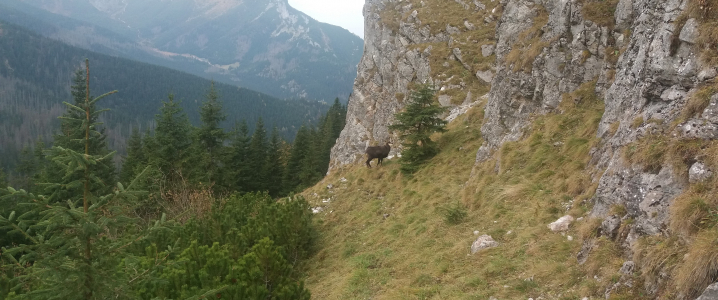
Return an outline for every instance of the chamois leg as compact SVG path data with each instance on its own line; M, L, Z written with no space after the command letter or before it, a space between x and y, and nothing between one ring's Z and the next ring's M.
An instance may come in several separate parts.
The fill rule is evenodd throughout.
M383 158L378 158L378 162L377 166L382 165L384 164L382 164Z
M369 158L366 162L367 167L370 168L371 168L370 162L372 159L373 158Z

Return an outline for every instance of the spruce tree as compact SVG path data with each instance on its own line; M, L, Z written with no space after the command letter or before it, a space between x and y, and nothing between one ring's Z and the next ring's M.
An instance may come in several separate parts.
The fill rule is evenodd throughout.
M282 180L284 172L284 164L282 160L282 142L277 127L274 127L271 136L269 144L266 166L265 170L266 174L267 189L269 194L273 197L279 196L282 190L283 186Z
M7 177L2 167L0 167L0 189L3 189L7 187L8 186Z
M296 191L302 188L302 175L303 168L308 156L310 155L311 147L311 131L305 126L301 126L297 133L286 165L284 180L283 180L285 188L284 189L286 193Z
M142 137L138 128L134 128L127 143L127 155L124 159L119 178L120 182L128 183L134 178L138 171L138 168L145 168L147 161L143 148Z
M412 91L409 102L403 111L395 115L396 122L388 128L399 132L403 147L402 156L400 160L402 172L406 174L414 173L420 166L423 163L438 153L438 148L435 142L431 141L431 134L438 132L445 132L446 121L437 117L447 109L438 105L434 99L434 90L427 85L422 85L418 90Z
M192 128L188 118L180 106L178 102L174 101L174 95L170 94L167 101L164 101L159 114L155 118L157 125L152 145L155 148L149 151L153 154L150 158L150 163L157 167L166 179L171 182L175 182L183 178L183 172L187 173L186 167L191 154L191 144L192 146L191 132Z
M222 103L219 100L219 96L214 86L214 82L212 82L209 90L205 96L205 100L201 108L200 117L202 124L198 130L197 136L201 147L203 172L206 173L207 180L211 183L215 181L219 170L219 161L223 144L226 138L226 134L220 125L226 118L226 114L223 113Z
M102 139L102 133L97 130L97 118L102 111L94 109L94 103L112 92L90 100L88 79L86 98L83 103L72 104L64 102L68 108L77 112L76 119L65 114L64 121L84 130L84 136L78 144L84 148L80 151L55 145L46 153L51 162L61 167L64 175L59 181L45 184L52 193L48 195L37 195L8 187L8 194L2 200L12 198L20 201L32 210L18 215L16 211L0 216L0 226L10 233L22 234L29 243L2 249L4 262L16 267L15 273L20 274L16 290L22 293L16 298L27 299L104 299L113 298L128 299L127 278L123 278L116 270L122 250L127 241L120 238L117 232L129 230L133 220L124 216L127 201L138 195L131 191L132 184L126 189L120 183L116 187L116 191L105 195L99 195L94 192L107 189L94 187L107 184L99 176L105 171L100 166L106 161L111 161L113 153L103 153L101 148L92 153L92 145L98 143L97 139ZM78 200L68 193L58 193L64 186L74 186L82 197ZM86 61L86 71L89 76L89 62Z
M336 98L334 103L330 108L320 124L321 135L320 140L322 146L319 159L319 174L326 174L330 160L330 154L331 150L344 127L346 115L346 108L340 103L338 98Z
M242 120L242 123L236 123L232 132L230 145L227 157L226 166L228 170L226 178L227 180L226 186L230 190L234 190L240 192L249 192L250 190L249 183L255 173L251 169L249 151L250 140L248 128L246 121Z
M22 149L20 153L19 162L15 168L15 172L17 179L15 180L17 185L21 188L29 190L34 186L34 182L33 178L37 171L37 163L36 158L32 150L28 145Z
M250 169L255 175L249 180L249 187L251 191L265 191L267 188L266 174L267 148L267 136L261 116L256 123L255 130L251 138L249 149L249 156L250 158L249 163Z
M92 98L88 84L89 80L88 75L82 70L76 70L71 91L73 103L68 103L66 112L60 118L60 131L53 136L53 146L59 147L81 153L86 150L97 155L109 155L111 152L108 147L106 140L107 136L98 119L102 111L97 109L94 101L85 101ZM66 198L70 197L79 198L81 187L69 185L68 183L81 179L77 173L72 177L67 177L63 166L53 163L48 163L46 169L45 180L52 182L62 182L66 184L56 188L51 192L57 194L58 198ZM96 194L107 194L112 190L111 183L115 181L116 171L114 163L110 160L102 160L94 169L96 178L104 183L100 185L92 185L92 192ZM86 143L86 128L76 121L86 119L89 114L89 124L93 124L91 130L95 136ZM83 107L87 104L87 111L76 109ZM46 195L51 191L44 191Z

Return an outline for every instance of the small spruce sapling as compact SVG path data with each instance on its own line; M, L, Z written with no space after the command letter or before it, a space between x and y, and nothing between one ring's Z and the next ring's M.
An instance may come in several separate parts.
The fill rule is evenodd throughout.
M438 147L435 142L431 140L431 135L437 132L442 133L446 131L445 126L447 122L437 116L446 111L444 107L439 106L434 99L435 91L427 85L421 85L418 90L412 91L409 102L403 111L395 115L396 123L388 127L391 130L398 131L402 142L403 149L400 161L401 165L401 171L406 174L412 174L425 162L438 153Z

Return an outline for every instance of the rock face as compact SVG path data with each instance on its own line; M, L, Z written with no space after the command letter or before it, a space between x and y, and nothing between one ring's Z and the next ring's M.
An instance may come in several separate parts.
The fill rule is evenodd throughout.
M409 82L441 82L431 55L441 53L475 75L475 80L491 82L481 130L484 141L476 155L476 164L499 158L495 154L504 143L522 139L530 128L534 115L561 112L559 105L565 96L581 87L593 92L605 103L605 110L596 133L601 142L590 150L593 181L599 184L594 196L591 217L603 219L599 234L610 238L625 249L627 258L632 259L632 247L640 236L668 235L669 208L676 197L685 191L689 183L704 181L713 175L698 157L691 159L690 178L676 174L682 173L665 161L656 169L628 162L622 152L626 146L654 136L660 136L679 141L697 139L718 140L718 94L712 96L706 109L687 117L681 115L690 97L718 75L715 66L706 65L700 60L697 46L700 24L696 19L688 19L681 28L676 21L686 10L687 0L618 0L612 26L604 26L583 17L581 1L501 0L501 15L482 16L485 22L497 20L494 39L474 46L476 50L472 57L465 48L455 46L461 41L454 38L459 28L449 25L438 33L424 24L429 16L418 15L412 6L397 0L368 0L365 9L368 27L365 51L349 105L347 125L332 153L332 168L355 161L367 144L390 138L385 127L393 121L393 114L402 108L402 102L396 95L406 95ZM392 10L408 16L405 22L400 22L398 33L386 28L376 10ZM473 59L496 56L491 68L474 69L470 63ZM577 257L582 263L590 255L596 241L588 239ZM612 207L625 207L625 214L620 217L612 214ZM438 100L445 106L454 101L441 94ZM527 36L528 31L535 37L528 42L518 40ZM492 10L475 5L477 11ZM447 43L446 48L438 48L440 43ZM486 7L490 1L479 1Z
M696 300L718 300L718 283L715 283L707 287L701 296L695 299Z
M476 25L462 22L460 27L447 25L441 28L432 28L429 21L432 16L419 14L421 7L415 7L411 4L397 0L367 0L364 7L365 25L365 37L364 54L359 64L353 92L349 99L346 125L331 153L330 171L341 166L357 162L363 155L366 146L381 144L395 137L386 129L394 120L394 114L402 109L410 94L410 84L425 84L445 85L446 88L464 90L467 83L452 84L451 78L443 80L438 70L432 70L430 59L439 49L433 49L437 44L449 51L450 55L444 64L459 63L463 68L471 70L470 74L476 74L462 50L469 46L476 47L480 53L479 46L465 45L451 37L481 26L493 26L493 24ZM475 0L479 5L448 3L469 16L485 5ZM454 99L445 95L440 102L445 106L453 106ZM473 95L469 93L463 103L473 102L482 95ZM386 20L388 10L398 13L397 19ZM402 150L396 142L390 156ZM386 23L399 23L393 25Z

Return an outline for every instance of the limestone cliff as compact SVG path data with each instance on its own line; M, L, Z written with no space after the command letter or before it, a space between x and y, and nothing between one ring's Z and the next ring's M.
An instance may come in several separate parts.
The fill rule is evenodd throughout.
M717 2L708 0L621 0L605 1L579 0L423 1L368 0L364 10L366 21L365 49L349 104L347 125L332 151L332 170L357 161L368 144L393 138L387 130L414 83L431 83L438 89L440 104L450 106L477 100L490 82L484 122L481 129L484 141L476 156L476 165L502 158L498 150L504 143L520 140L530 131L536 114L561 113L561 101L572 101L568 94L586 86L605 103L605 110L595 135L601 140L591 151L590 171L596 188L589 217L603 221L595 237L586 239L578 258L580 262L590 255L598 237L614 240L629 263L625 274L633 274L633 261L645 254L636 253L636 244L640 237L675 237L690 243L692 237L681 230L680 222L670 216L678 211L672 204L694 186L711 178L714 158L704 153L710 143L718 138L718 88L716 84L716 35L708 24L716 25ZM650 270L642 270L648 295L658 296L670 271L655 266ZM718 279L718 274L691 283L697 288L675 296L682 299L694 298L708 284ZM633 284L623 278L606 289L606 297L617 287Z
M355 162L362 156L366 147L371 144L382 143L394 137L386 128L393 120L393 115L401 110L404 102L409 97L411 85L429 82L440 89L439 98L442 105L451 106L476 100L487 91L492 72L491 67L494 58L492 54L495 20L500 13L497 2L489 1L485 4L479 1L414 1L392 0L367 0L364 8L365 24L365 40L364 53L359 65L353 91L348 103L347 124L332 152L331 169ZM437 22L432 14L439 11L444 15L442 22Z

